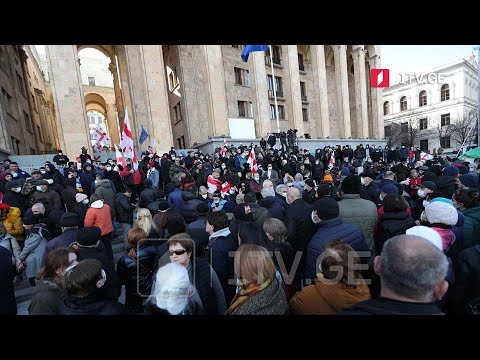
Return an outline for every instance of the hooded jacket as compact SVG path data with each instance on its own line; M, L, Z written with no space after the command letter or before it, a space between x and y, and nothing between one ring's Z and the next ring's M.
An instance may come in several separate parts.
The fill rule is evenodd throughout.
M104 204L102 200L98 200L93 202L90 207L87 211L84 224L86 228L87 227L98 226L101 230L101 236L103 236L113 232L114 230L112 222L110 208L108 204Z

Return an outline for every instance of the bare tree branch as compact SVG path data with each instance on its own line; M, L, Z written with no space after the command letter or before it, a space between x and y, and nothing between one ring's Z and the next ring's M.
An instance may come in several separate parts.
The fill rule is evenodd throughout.
M452 139L456 141L462 145L469 135L469 130L471 135L475 136L477 134L472 132L476 129L471 129L471 127L477 123L477 114L472 112L461 117L457 118L455 122L452 125Z
M393 122L390 125L386 126L385 133L385 138L387 142L386 146L389 148L396 147L394 146L400 145L403 135L401 132L401 128L400 124Z
M419 137L420 133L420 129L419 122L418 118L413 118L407 121L407 123L406 130L404 127L402 134L401 141L409 148L413 147L417 141Z

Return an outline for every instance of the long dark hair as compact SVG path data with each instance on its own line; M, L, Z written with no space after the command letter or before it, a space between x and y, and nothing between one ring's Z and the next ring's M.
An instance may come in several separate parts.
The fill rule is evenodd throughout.
M60 284L62 278L57 274L57 270L62 269L66 269L70 264L68 258L70 253L76 253L75 249L64 247L60 247L48 253L46 257L45 264L37 274L37 280L50 280Z

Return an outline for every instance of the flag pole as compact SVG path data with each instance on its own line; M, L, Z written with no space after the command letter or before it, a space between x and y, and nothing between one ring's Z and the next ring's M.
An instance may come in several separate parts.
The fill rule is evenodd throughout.
M478 88L477 91L477 107L478 105L477 114L477 148L480 144L480 88ZM478 71L477 76L477 80L479 87L480 85L480 46L477 46L473 49L478 51L477 56L477 69Z
M277 127L277 133L280 134L279 116L278 109L277 95L276 92L277 92L276 87L276 82L274 73L273 58L273 47L272 45L268 45L269 47L272 76L273 88L274 97L275 109L275 115Z

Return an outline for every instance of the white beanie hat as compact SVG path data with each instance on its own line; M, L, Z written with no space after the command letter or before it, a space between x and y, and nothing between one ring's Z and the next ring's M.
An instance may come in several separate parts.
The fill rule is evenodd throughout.
M157 271L156 278L155 287L152 294L155 298L157 307L168 311L172 315L180 314L186 308L191 296L191 285L190 283L187 269L182 265L175 263L168 263L162 267Z
M425 213L426 217L431 224L438 223L453 226L458 222L458 213L454 206L448 203L439 201L437 202L432 202L425 207Z
M429 241L442 251L443 251L443 246L442 239L439 233L437 233L434 229L424 226L415 226L411 228L406 230L406 234L418 236L426 239Z

